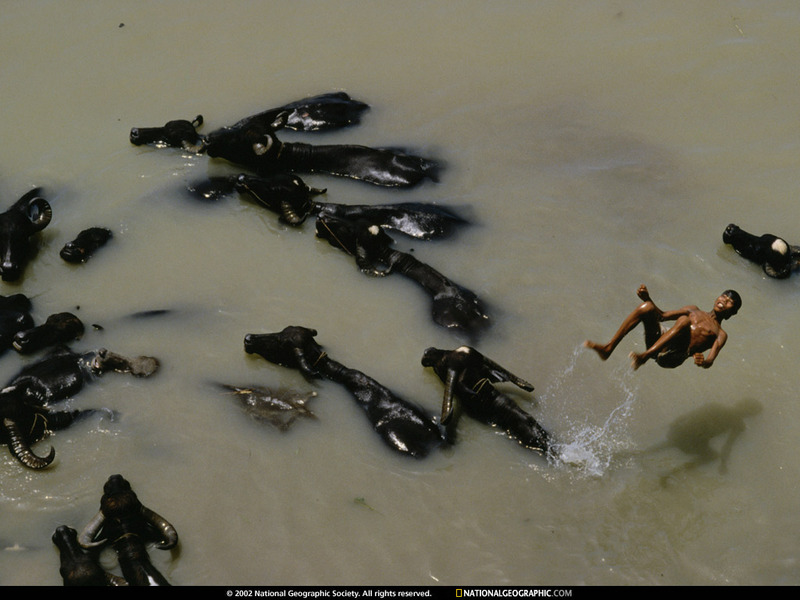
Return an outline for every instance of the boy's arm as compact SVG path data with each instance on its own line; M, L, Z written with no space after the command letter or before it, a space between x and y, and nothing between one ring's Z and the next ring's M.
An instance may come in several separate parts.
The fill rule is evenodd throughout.
M669 311L661 311L661 320L675 320L682 316L687 316L694 310L699 310L694 306L687 306L680 309Z
M696 365L705 368L711 367L715 359L727 340L727 334L721 330L710 350L707 357L704 357L702 353L696 353L694 357Z

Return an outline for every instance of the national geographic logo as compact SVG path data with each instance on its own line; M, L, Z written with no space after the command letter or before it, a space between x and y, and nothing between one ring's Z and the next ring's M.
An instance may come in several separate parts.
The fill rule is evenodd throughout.
M572 598L572 589L542 588L506 588L502 589L488 588L456 588L456 597L459 598L563 598Z

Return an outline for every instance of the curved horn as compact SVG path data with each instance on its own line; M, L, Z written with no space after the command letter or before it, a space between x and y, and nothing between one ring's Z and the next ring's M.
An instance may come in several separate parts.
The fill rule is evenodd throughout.
M163 539L157 548L164 550L170 549L176 546L178 542L178 534L175 528L165 519L147 507L142 506L141 513L144 519L155 527L160 533Z
M441 423L444 425L448 423L453 416L454 408L454 387L457 376L457 372L452 368L447 370L444 394L442 406Z
M24 465L32 469L43 469L47 467L53 462L55 455L55 451L52 445L49 454L45 457L40 457L33 453L19 429L18 425L11 419L7 417L3 419L3 426L8 432L9 443L8 444L12 454L16 458Z
M281 210L280 213L282 218L290 225L295 226L302 224L311 212L310 208L306 208L305 214L299 213L291 202L286 201L282 201L280 206ZM309 202L309 207L313 207L313 203Z
M515 375L491 359L481 354L484 363L484 367L490 371L490 374L496 382L509 382L526 391L531 392L534 390L534 385Z
M266 135L268 136L264 136L265 140L264 142L260 141L254 142L252 146L253 153L257 156L261 156L267 153L273 144L273 137Z
M39 231L45 228L50 222L52 218L52 209L49 203L43 197L33 197L28 203L26 207L26 214L32 225L35 231Z
M78 538L79 545L84 548L94 548L102 545L106 543L105 539L94 542L93 539L100 530L104 522L105 518L101 510L94 517L84 528Z

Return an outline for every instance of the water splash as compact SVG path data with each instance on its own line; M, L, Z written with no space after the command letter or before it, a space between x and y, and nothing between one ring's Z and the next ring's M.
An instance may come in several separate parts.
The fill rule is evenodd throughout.
M630 444L627 433L627 424L637 397L635 383L631 369L620 367L613 371L610 377L600 380L592 374L576 371L578 357L586 351L581 345L573 350L570 362L560 376L547 388L542 396L542 402L567 424L557 436L557 442L551 446L550 460L553 464L571 468L579 474L592 477L602 476L611 465L615 454L628 449ZM619 399L610 412L604 418L601 407L608 405L610 397Z

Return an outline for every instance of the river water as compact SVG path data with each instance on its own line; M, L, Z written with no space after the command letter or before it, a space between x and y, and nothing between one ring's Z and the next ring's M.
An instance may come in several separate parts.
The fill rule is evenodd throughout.
M0 453L0 584L60 585L58 552L49 538L61 523L80 529L96 512L107 476L123 473L144 503L172 522L182 538L177 552L149 551L154 563L174 585L281 584L467 585L798 584L800 409L796 400L800 279L772 280L724 246L720 236L728 223L798 242L800 6L790 1L416 2L301 2L4 2L0 14L0 193L4 207L37 185L53 207L53 221L40 237L40 250L19 283L1 283L0 295L22 292L32 297L37 323L56 312L73 311L91 328L72 347L158 357L162 368L149 380L109 374L68 403L72 407L108 407L118 417L94 416L34 446L40 455L56 447L55 464L41 473L25 469L6 452ZM548 460L474 420L460 420L457 443L419 462L395 454L383 444L345 390L330 382L314 382L242 351L244 334L279 331L288 325L310 326L331 358L367 374L434 414L441 406L443 384L419 362L427 346L452 349L469 341L432 324L428 299L412 282L396 277L371 279L357 272L352 259L314 236L313 222L294 229L236 195L203 205L182 192L195 179L238 171L220 160L129 144L129 129L204 114L206 132L287 101L340 89L372 106L359 126L331 134L285 134L290 141L405 147L446 164L440 181L409 190L390 190L320 175L303 176L307 184L327 188L326 201L359 204L417 201L455 206L473 222L452 239L396 244L479 295L490 307L492 327L471 345L536 386L532 395L499 385L540 421L557 439L557 458ZM638 302L635 291L642 282L665 310L693 303L707 310L721 290L734 287L744 299L740 313L723 325L730 337L713 368L630 368L627 353L644 347L636 330L605 363L581 345L586 338L605 342ZM214 382L312 391L316 420L300 420L286 433L250 419ZM80 230L97 225L112 229L113 241L83 266L63 263L57 251ZM8 378L32 359L9 351L0 360L0 374ZM727 456L687 469L707 440ZM746 425L726 451L729 423ZM133 312L167 310L148 319L130 319ZM760 409L744 414L743 400Z

